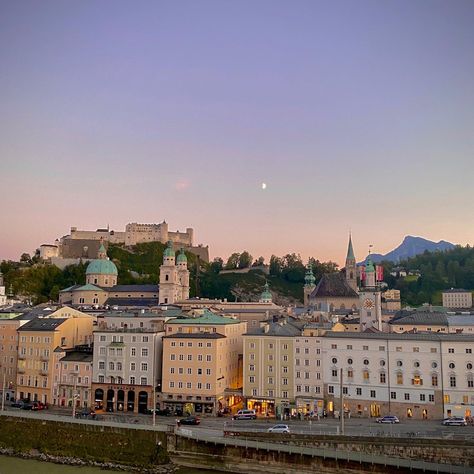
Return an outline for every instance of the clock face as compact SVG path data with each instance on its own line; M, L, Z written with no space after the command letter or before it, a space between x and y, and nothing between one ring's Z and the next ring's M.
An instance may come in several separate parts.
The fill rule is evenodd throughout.
M374 306L374 301L370 299L366 298L364 302L364 308L368 309L372 309Z

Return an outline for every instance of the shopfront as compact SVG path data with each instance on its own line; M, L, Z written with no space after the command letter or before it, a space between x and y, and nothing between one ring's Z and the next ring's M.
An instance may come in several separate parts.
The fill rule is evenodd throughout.
M247 399L247 408L256 411L257 416L263 416L261 417L270 416L274 417L276 413L275 410L275 400L271 399Z

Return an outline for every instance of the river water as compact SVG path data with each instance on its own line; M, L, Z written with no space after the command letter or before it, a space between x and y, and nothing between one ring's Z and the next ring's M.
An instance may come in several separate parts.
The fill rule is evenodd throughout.
M61 465L47 462L32 460L0 455L0 474L99 474L103 474L107 472L118 472L116 471L105 471L95 467L85 467ZM177 474L219 474L218 471L212 471L186 468L182 468L177 471Z

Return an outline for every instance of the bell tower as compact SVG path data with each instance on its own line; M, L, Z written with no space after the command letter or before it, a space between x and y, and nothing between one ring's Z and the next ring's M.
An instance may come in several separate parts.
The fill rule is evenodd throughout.
M356 261L353 249L351 234L350 233L349 238L348 248L345 265L346 280L349 285L354 291L358 292L357 277L357 270Z
M303 289L304 291L304 306L309 306L310 295L311 295L316 286L315 283L315 279L310 262L308 262L307 268L305 276L305 284Z

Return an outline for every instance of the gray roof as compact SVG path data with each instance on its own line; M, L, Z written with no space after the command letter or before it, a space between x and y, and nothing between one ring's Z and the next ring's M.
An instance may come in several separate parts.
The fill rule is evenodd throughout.
M441 291L444 293L463 293L468 292L466 293L471 293L471 290L461 289L456 289L452 288L450 289Z
M137 311L109 311L101 314L101 317L110 318L108 317L131 318L165 318L164 314L147 311L142 312L142 310Z
M67 320L67 318L36 318L26 323L17 330L19 331L54 331L59 326Z
M150 292L158 294L158 284L139 284L131 285L116 285L108 289L109 293L117 292Z
M448 314L447 317L449 326L457 326L461 325L474 326L474 314L464 315L454 315Z
M248 331L245 335L254 335L276 337L288 337L297 336L301 335L304 323L296 323L296 320L292 321L291 319L284 319L277 321L270 321L266 323L266 325L258 328L254 328ZM268 324L268 330L265 330L267 326Z
M358 294L353 290L347 282L344 274L339 272L335 273L323 274L321 279L316 287L311 294L310 298L344 297L349 298L359 298Z
M223 335L218 333L212 333L201 332L197 333L176 333L163 336L163 338L170 338L187 339L191 338L192 339L220 339L225 338L227 337Z
M433 333L429 332L417 333L388 333L378 332L374 333L358 332L336 332L330 331L325 333L324 337L335 338L364 339L393 340L414 340L412 341L420 340L431 341L462 342L474 342L474 335L460 334L455 333L451 334Z
M133 297L127 298L129 297L109 297L104 304L110 306L136 307L150 307L158 305L158 297L145 297L141 298L137 297L133 298Z
M62 362L92 362L93 360L93 355L92 351L87 352L83 351L71 351L66 353L64 357L59 360Z
M394 317L388 324L395 325L403 325L407 324L418 325L439 325L448 326L448 319L445 313L425 311L417 311L411 313L399 315Z

